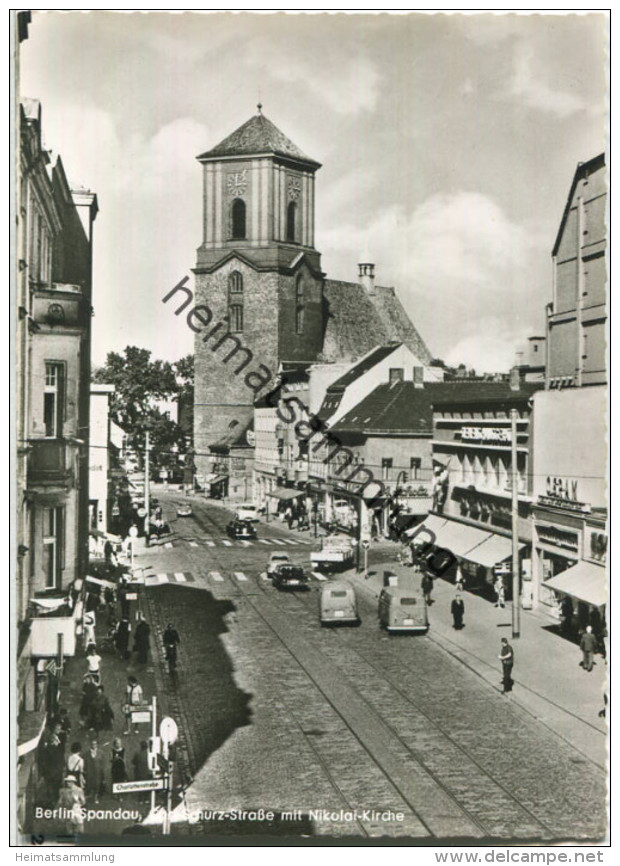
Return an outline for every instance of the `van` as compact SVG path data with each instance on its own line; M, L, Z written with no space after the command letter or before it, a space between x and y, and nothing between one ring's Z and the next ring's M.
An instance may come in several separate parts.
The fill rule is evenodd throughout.
M427 632L429 627L426 603L422 593L410 587L389 587L382 590L379 597L378 613L380 626L389 632L396 631Z
M249 503L245 503L237 505L234 516L237 520L246 521L258 522L258 510L256 505Z
M352 623L359 625L360 620L355 592L353 587L348 581L336 581L322 587L319 598L319 612L321 625Z

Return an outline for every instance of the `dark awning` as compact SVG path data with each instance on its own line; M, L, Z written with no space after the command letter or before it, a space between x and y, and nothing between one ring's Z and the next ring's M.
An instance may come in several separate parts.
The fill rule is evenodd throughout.
M305 495L305 491L296 489L279 487L268 493L267 496L283 500L290 500Z

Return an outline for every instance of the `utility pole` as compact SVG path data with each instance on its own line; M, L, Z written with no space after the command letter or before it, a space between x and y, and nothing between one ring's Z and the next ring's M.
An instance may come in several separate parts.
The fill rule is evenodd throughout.
M514 408L510 410L511 428L511 489L512 533L512 638L520 638L520 603L521 599L519 549L519 522L518 497L517 437L517 422L518 412Z
M150 434L148 430L146 430L145 437L145 508L146 512L145 521L145 543L148 548L149 541L150 519Z

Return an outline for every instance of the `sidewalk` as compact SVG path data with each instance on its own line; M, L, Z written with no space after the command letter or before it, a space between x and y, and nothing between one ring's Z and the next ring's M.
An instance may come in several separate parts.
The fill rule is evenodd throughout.
M483 679L494 689L501 690L502 666L498 658L501 638L507 637L515 652L515 664L513 672L514 690L506 698L536 718L569 743L586 758L604 769L607 763L606 720L597 715L602 708L608 667L600 655L595 655L595 668L590 674L578 665L582 656L579 647L546 628L556 622L541 611L520 611L520 637L512 639L511 604L502 609L496 608L491 602L465 591L462 595L465 604L464 629L454 631L450 607L455 592L454 585L438 578L434 581L433 602L429 609L430 626L428 637ZM371 566L369 579L350 571L344 575L358 586L366 596L377 598L383 586L383 566Z

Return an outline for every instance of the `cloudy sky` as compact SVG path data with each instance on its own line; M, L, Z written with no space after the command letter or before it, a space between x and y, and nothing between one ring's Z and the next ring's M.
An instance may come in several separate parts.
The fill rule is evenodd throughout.
M316 245L329 278L355 280L360 259L375 261L378 284L393 285L434 356L482 370L505 369L512 362L516 345L530 334L544 333L544 307L551 295L551 251L576 165L606 149L606 18L602 15L297 15L34 12L28 40L21 45L21 93L42 100L45 146L61 155L70 181L97 191L100 209L95 228L94 362L102 362L107 351L135 343L173 361L193 349L188 330L161 302L163 295L191 270L201 238L201 169L194 156L212 147L252 116L260 99L265 114L308 155L324 164L317 176Z

